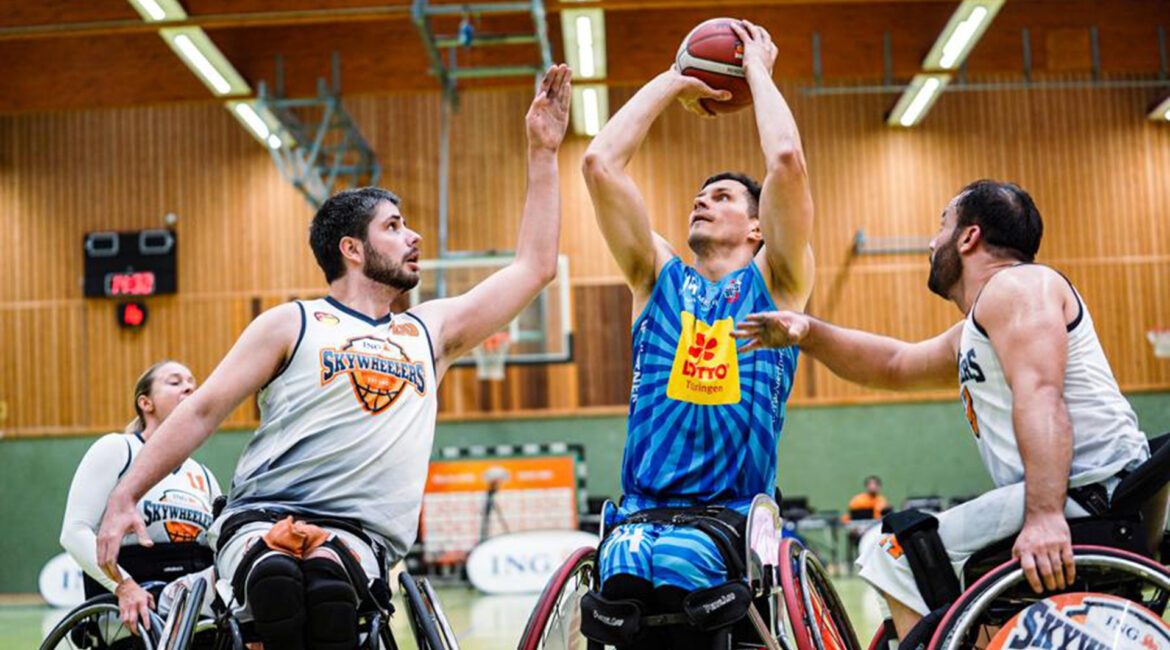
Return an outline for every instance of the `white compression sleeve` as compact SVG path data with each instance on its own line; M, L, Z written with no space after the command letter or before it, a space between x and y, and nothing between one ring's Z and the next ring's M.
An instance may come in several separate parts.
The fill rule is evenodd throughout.
M69 492L60 539L61 545L78 563L85 572L112 592L118 584L104 574L97 564L96 549L96 536L109 496L131 459L130 447L124 439L124 434L109 434L97 440L86 453L76 471ZM122 576L129 575L122 569Z

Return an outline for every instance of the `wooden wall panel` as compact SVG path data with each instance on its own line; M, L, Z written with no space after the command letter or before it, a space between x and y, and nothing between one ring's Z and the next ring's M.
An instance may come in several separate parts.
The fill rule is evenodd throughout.
M265 151L220 106L192 105L0 117L0 358L0 432L7 436L117 429L129 419L128 395L135 377L149 362L167 355L185 361L205 378L258 308L321 295L325 289L305 239L312 210L278 174ZM881 117L895 98L886 95L812 96L784 83L806 144L817 211L814 239L819 278L809 310L832 321L914 340L937 333L962 315L926 290L926 255L852 257L850 245L858 228L872 237L932 235L945 202L967 181L987 176L1017 181L1034 195L1047 224L1040 259L1064 270L1083 292L1122 386L1137 390L1170 389L1170 364L1153 358L1143 332L1170 322L1170 128L1142 119L1151 95L1141 90L953 92L943 96L920 128L906 131L885 128ZM573 364L509 368L505 384L479 383L470 367L454 369L441 388L442 417L507 417L624 408L629 379L628 297L596 225L578 166L588 141L572 136L562 150L563 249L571 259L577 354ZM467 93L453 123L451 249L513 249L525 188L523 145L527 91ZM753 119L747 112L706 122L671 107L652 130L629 169L644 191L654 226L683 253L691 198L705 176L724 169L762 172ZM110 302L81 298L81 236L90 230L156 227L168 211L178 214L180 294L150 300L151 321L142 333L117 330ZM400 194L408 221L424 235L423 251L436 250L438 96L421 94L347 99L348 108L379 155L386 185ZM792 402L810 404L899 399L842 382L805 358ZM232 415L229 426L254 425L255 408L247 403ZM633 95L632 87L610 90L614 109Z

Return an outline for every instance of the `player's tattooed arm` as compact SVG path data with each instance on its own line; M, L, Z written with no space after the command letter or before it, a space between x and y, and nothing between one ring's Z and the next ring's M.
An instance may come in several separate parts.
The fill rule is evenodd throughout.
M813 204L804 152L797 125L789 107L773 81L772 72L778 50L766 30L747 21L732 24L732 28L744 44L743 66L752 95L754 112L766 169L759 205L759 222L765 244L756 259L779 306L783 309L802 311L807 303L813 286L815 264L810 243L813 227Z
M258 391L273 378L292 352L301 328L300 306L288 302L264 313L251 322L208 379L189 397L180 403L148 440L123 478L110 494L97 540L99 566L113 580L120 581L122 577L116 565L118 552L125 534L135 533L143 545L151 546L144 523L134 507L148 489L179 465L213 433L215 429L244 399Z
M571 91L571 71L563 64L549 68L526 116L528 146L527 190L514 261L462 295L423 303L411 311L425 322L435 338L436 374L441 378L450 364L489 336L501 330L523 310L556 275L561 214L558 151L567 129Z
M740 341L740 349L745 351L763 348L780 348L794 345L826 365L834 374L849 381L876 388L905 391L953 387L958 373L957 354L962 321L935 337L919 342L907 342L867 332L840 327L799 312L780 311L751 314L732 331L732 336Z
M675 254L665 239L653 232L644 198L625 168L645 138L651 125L668 106L678 99L690 110L700 106L699 99L729 99L730 92L717 91L696 79L682 75L673 69L659 75L639 90L608 122L592 140L583 159L582 170L592 201L597 221L609 248L634 295L634 313L640 312L639 302L644 303L652 291L659 271Z
M1071 422L1062 392L1067 361L1067 312L1075 311L1077 305L1065 280L1048 268L1032 266L999 273L985 287L977 304L977 318L986 331L1012 393L1012 423L1024 467L1026 503L1025 522L1012 550L1034 591L1062 589L1075 578L1070 531L1064 515L1066 491L1071 471L1073 436Z

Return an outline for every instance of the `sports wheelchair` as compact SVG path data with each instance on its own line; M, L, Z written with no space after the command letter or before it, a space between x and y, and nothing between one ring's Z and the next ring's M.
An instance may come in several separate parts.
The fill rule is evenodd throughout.
M955 577L937 555L932 568L928 553L910 558L916 582L933 610L908 634L901 647L952 650L980 648L1168 648L1170 643L1167 606L1170 601L1170 571L1161 563L1170 558L1170 533L1165 532L1167 483L1170 478L1170 433L1151 440L1151 458L1123 478L1108 499L1101 490L1097 497L1100 502L1092 516L1069 520L1076 568L1075 583L1058 593L1035 594L1028 585L1018 561L1010 558L1015 536L995 543L971 556L964 568L965 589L940 587L939 576ZM891 620L881 623L870 644L870 650L888 650L897 640ZM899 538L905 549L908 540Z
M141 635L132 635L121 621L116 597L110 593L97 595L68 613L50 632L41 646L41 650L244 650L246 642L259 641L248 622L240 622L226 603L231 601L230 586L221 580L218 589L201 575L174 585L170 612L165 619L152 611L150 630ZM458 643L432 587L426 579L416 579L405 572L399 573L399 581L410 627L419 650L458 650ZM389 592L380 578L362 598L358 613L360 650L398 650L390 626L390 616L394 611ZM210 598L214 616L201 616L205 598ZM143 586L157 595L165 583L152 581Z
M597 610L589 600L596 599L601 589L596 549L587 546L574 551L548 581L529 619L518 646L519 650L598 650L614 639L587 640L581 629L585 615L607 620L616 633L635 633L631 627L688 624L708 631L729 630L732 647L777 650L861 650L846 613L817 557L793 538L782 539L782 522L776 501L764 494L754 498L747 516L732 536L716 536L705 528L717 528L726 532L728 519L720 508L663 510L639 518L645 511L631 515L619 524L657 522L694 526L709 535L723 554L733 581L693 593L684 602L684 612L642 616L640 611L625 610L620 616L611 616L614 612ZM718 609L727 602L737 615L715 617L715 621L701 621L703 609ZM603 523L613 505L608 501L603 509ZM604 541L610 532L603 524L599 540ZM727 643L726 633L719 642Z

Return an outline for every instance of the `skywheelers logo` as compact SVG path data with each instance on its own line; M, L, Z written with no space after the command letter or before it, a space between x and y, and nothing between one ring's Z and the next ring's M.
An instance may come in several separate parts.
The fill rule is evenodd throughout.
M420 397L426 394L425 366L423 362L410 360L404 349L392 341L372 336L364 336L352 339L339 349L325 348L320 351L321 385L327 385L340 375L348 375L356 397L364 410L376 414L386 410L400 397L407 386L411 386Z
M1121 648L1139 650L1167 650L1170 646L1170 627L1152 612L1135 602L1112 595L1080 593L1069 593L1052 596L1030 606L1007 623L988 645L987 650L1021 650L1032 649L1055 650L1111 650Z
M697 319L690 312L682 311L681 316L681 329L666 395L672 399L703 405L733 404L740 402L740 387L737 352L734 340L729 336L734 327L733 318L721 319L710 325Z

